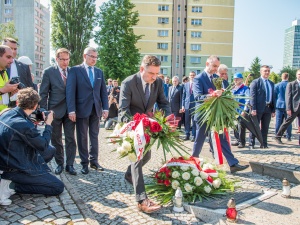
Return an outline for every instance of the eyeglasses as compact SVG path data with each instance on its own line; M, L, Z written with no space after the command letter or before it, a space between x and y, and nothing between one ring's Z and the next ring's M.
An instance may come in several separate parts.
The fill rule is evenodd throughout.
M86 55L94 59L98 59L98 57L97 56L89 55L88 54Z
M69 58L67 59L59 58L60 61L69 61L71 59Z

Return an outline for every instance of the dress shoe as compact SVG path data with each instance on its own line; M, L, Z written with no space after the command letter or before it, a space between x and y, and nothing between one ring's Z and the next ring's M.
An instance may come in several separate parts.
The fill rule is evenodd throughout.
M244 148L245 146L245 144L239 143L240 144L236 147L240 148Z
M100 171L104 171L104 168L102 167L98 164L90 164L90 167L93 169Z
M235 172L243 170L249 167L249 165L244 165L244 166L237 163L238 164L236 164L232 166L230 166L230 171L231 173L235 173Z
M193 136L191 139L191 142L194 142L195 140L195 138Z
M255 149L255 147L250 145L249 148L251 150Z
M88 166L86 165L84 165L81 170L81 173L84 174L88 174L89 172Z
M185 136L186 137L182 140L186 141L189 140L189 136Z
M236 141L232 141L234 142L231 142L231 146L238 146L239 144L240 143Z
M288 138L287 141L289 141L289 142L293 140L290 138Z
M63 169L63 165L58 165L56 169L55 170L55 174L59 175L60 174L62 173Z
M282 140L281 142L281 137L276 137L274 138L278 145L279 144L283 144Z
M124 177L127 182L132 185L133 185L132 177L131 174L127 173L126 172Z
M157 211L162 208L161 207L161 206L156 204L149 199L147 198L148 199L144 199L142 203L138 203L138 207L139 211L141 211L145 213L152 213Z
M268 149L270 147L266 146L262 146L261 144L260 148L264 149Z
M67 165L65 169L66 169L67 172L71 175L77 175L77 173L73 166L74 165Z

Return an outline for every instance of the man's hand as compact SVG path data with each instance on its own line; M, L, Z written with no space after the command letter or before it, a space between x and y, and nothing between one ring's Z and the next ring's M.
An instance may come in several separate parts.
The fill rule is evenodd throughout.
M181 110L182 112L183 114L185 112L185 108L183 106Z
M15 84L9 84L9 82L8 82L6 83L5 84L3 88L2 86L1 92L3 93L7 93L12 92L13 95L15 93L18 92L17 86L18 88L19 83Z
M216 90L213 92L215 96L216 95L218 97L220 97L221 96L223 91L221 90Z
M274 117L275 117L275 113L272 113L271 116Z
M54 113L51 109L49 112L50 112L47 116L46 118L44 112L43 113L44 119L46 119L45 122L47 125L51 125L52 121L53 121L53 117Z
M241 117L242 115L244 117L246 114L243 110L241 113Z
M76 113L69 113L69 115L68 115L70 120L73 122L76 122Z
M103 111L102 114L102 116L105 120L108 116L108 111Z
M251 113L252 116L256 116L257 115L256 110L252 110Z
M291 116L292 114L291 110L288 110L286 111L288 116Z

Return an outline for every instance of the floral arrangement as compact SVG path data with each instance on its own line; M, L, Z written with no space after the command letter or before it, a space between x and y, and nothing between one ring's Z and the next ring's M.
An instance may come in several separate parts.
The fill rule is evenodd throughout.
M131 162L134 162L141 159L151 148L153 145L157 144L157 149L162 147L164 154L164 159L166 162L166 155L170 152L173 156L172 150L174 150L177 154L182 155L181 152L182 150L185 154L189 154L185 151L186 147L182 145L182 141L179 137L179 131L176 129L180 118L176 118L173 114L165 117L162 111L156 111L152 117L147 116L149 115L136 113L130 122L123 124L117 124L113 132L109 138L109 142L115 144L119 144L119 147L113 151L117 151L121 158L128 157Z
M180 187L183 193L184 200L188 202L194 202L197 198L202 202L202 198L206 198L221 194L225 194L230 191L234 191L234 185L235 181L225 180L226 172L221 170L216 169L216 166L210 163L203 162L201 166L199 159L192 157L186 158L182 157L176 158L172 158L157 171L156 171L152 177L152 182L146 185L146 190L149 195L157 199L162 204L167 204L171 202L177 188Z

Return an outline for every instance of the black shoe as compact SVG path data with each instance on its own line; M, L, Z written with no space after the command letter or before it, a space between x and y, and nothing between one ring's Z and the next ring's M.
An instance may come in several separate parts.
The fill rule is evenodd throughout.
M290 138L288 138L287 141L292 141L292 139Z
M244 148L245 146L245 144L239 143L240 144L236 147L240 148Z
M249 165L244 165L244 166L237 163L238 164L236 164L232 166L230 166L230 171L231 173L235 173L235 172L243 170L249 167Z
M255 149L255 147L250 145L249 148L251 150Z
M231 146L238 146L240 144L236 141L232 142L231 141Z
M132 178L131 174L127 173L126 172L124 178L129 184L133 185Z
M98 164L90 164L90 167L93 169L100 171L104 171L104 168L102 167Z
M193 138L192 136L191 142L194 142L195 140L194 136Z
M264 149L268 149L270 147L266 146L262 146L261 144L260 148Z
M278 145L279 144L283 144L282 140L281 142L281 137L276 137L274 138Z
M67 165L65 169L66 169L67 172L71 175L77 175L77 173L73 166L74 165Z
M84 165L81 170L81 173L84 174L88 174L89 172L88 165Z
M56 169L55 170L55 174L59 175L60 174L62 173L63 169L63 165L58 165Z
M185 136L186 137L182 140L186 141L189 140L189 136Z

